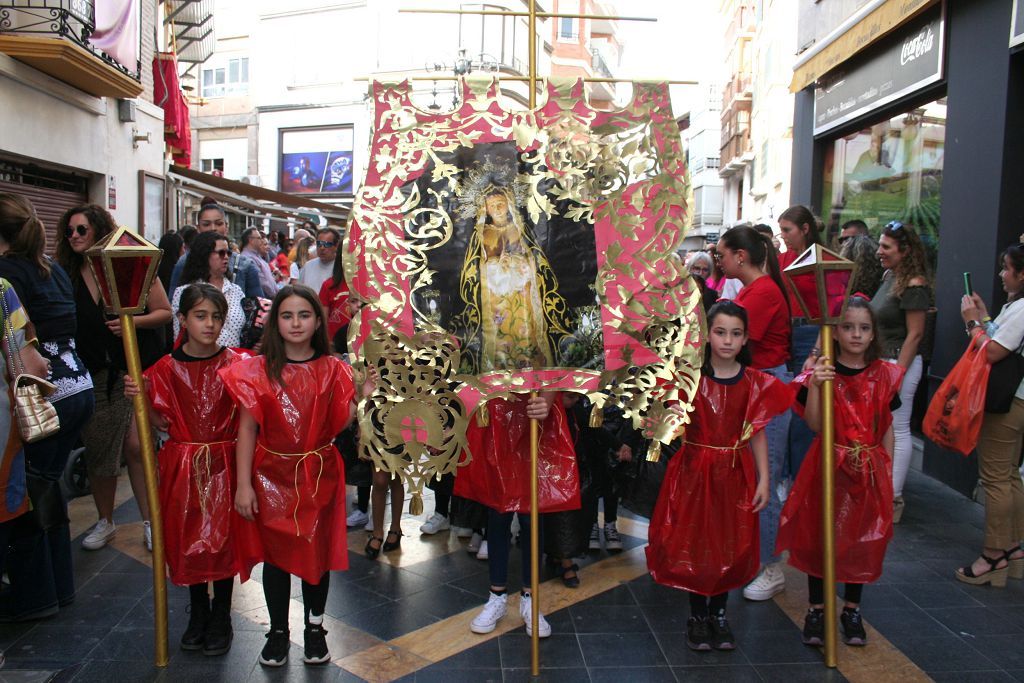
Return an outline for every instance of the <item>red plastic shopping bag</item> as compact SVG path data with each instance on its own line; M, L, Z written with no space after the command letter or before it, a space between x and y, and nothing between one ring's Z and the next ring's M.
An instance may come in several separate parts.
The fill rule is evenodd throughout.
M989 340L979 345L976 336L969 344L968 348L938 389L931 401L923 422L923 431L933 442L947 449L969 455L977 444L984 414L985 396L991 366L988 361L985 349Z

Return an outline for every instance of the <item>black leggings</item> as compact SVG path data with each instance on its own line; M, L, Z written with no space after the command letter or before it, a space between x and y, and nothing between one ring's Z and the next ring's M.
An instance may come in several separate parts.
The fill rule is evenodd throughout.
M435 512L447 518L450 510L451 495L447 493L435 492Z
M357 486L357 493L356 508L365 514L368 510L370 501L371 487L369 486Z
M263 587L271 624L271 629L288 630L288 618L291 589L291 575L283 570L268 563L263 564ZM310 614L319 616L324 614L329 586L329 572L323 574L319 584L312 584L302 581L302 592L305 618L308 622Z
M728 598L728 592L724 592L719 594L708 597L694 592L690 592L689 597L691 617L706 618L711 614L716 615L725 611Z
M223 604L229 609L232 597L234 577L213 581L213 599L215 605ZM209 604L208 583L202 583L189 585L190 601L195 605Z
M824 603L824 588L823 579L808 575L808 583L809 603L815 605ZM861 601L864 584L850 583L846 583L844 590L844 601L859 605Z

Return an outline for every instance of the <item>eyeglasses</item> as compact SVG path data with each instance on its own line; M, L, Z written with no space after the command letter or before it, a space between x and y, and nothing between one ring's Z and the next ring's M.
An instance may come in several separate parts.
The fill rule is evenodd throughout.
M330 248L335 247L337 243L334 241L325 241L317 240L315 245L319 248Z
M229 249L221 249L219 250L214 250L212 253L222 258L227 259L231 253Z
M73 234L77 233L79 236L84 237L88 234L89 229L89 225L84 225L72 226L68 225L64 230L65 238L71 238Z

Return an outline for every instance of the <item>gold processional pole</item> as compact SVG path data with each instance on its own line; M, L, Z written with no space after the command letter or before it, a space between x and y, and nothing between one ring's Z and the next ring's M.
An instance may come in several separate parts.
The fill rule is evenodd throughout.
M837 668L836 580L835 575L834 477L835 454L834 443L834 387L832 379L822 384L822 506L823 528L823 574L825 631L824 653L826 667ZM822 346L823 352L830 357L834 355L832 336L833 331L831 324L823 324L821 328Z
M128 373L139 388L144 387L134 316L145 311L146 301L154 281L162 253L159 248L127 228L120 227L86 251L87 262L98 285L106 311L119 316ZM166 667L169 661L166 573L164 538L156 464L146 396L141 390L132 400L139 438L149 505L153 547L152 552L155 640L155 666Z

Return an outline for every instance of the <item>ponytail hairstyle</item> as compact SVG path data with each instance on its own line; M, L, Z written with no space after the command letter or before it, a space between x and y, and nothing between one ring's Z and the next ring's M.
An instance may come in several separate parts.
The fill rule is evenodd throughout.
M749 226L738 226L728 230L722 235L721 240L725 246L734 251L743 250L747 252L752 265L759 267L766 271L777 286L786 302L787 310L791 315L788 291L782 278L781 271L776 253L770 238Z
M1013 244L1004 250L1000 256L998 267L1001 269L1005 267L1007 261L1012 270L1017 273L1024 273L1024 235L1021 236L1022 242ZM1011 296L1009 301L1013 301L1020 297L1024 292L1020 292L1016 297Z
M46 243L45 229L30 201L21 195L3 192L0 196L0 237L10 246L6 255L23 257L36 265L42 278L50 277L50 263L44 254Z
M863 294L854 294L846 299L844 313L853 310L866 310L871 322L873 338L865 350L865 359L869 364L882 357L883 352L876 314L870 304L870 300ZM832 363L836 362L840 349L838 335L833 335L833 342Z
M709 332L713 326L715 318L722 315L738 318L742 321L745 333L748 328L748 317L746 309L732 300L724 299L716 302L707 313L707 327ZM745 367L751 366L753 362L749 344L744 345L735 359ZM713 374L711 365L712 349L709 341L705 349L704 365L701 371L709 374Z
M278 320L279 310L283 301L292 296L297 296L307 301L312 308L319 324L314 332L311 342L315 355L327 355L331 352L327 332L326 317L318 295L310 288L300 284L283 286L275 296L266 320L262 341L261 353L265 357L265 361L268 377L282 387L284 387L283 370L288 361L284 341L280 333Z
M191 309L203 301L210 301L215 307L217 312L220 316L222 324L226 318L228 310L228 303L223 293L215 287L205 282L201 282L189 285L183 290L179 300L179 304L177 314L184 320ZM182 343L188 340L188 331L183 323L181 327L182 335Z
M806 244L804 248L817 244L821 244L821 238L822 224L809 208L803 205L798 204L788 208L779 215L779 220L785 220L792 223L798 227L804 235ZM803 231L806 225L807 230Z

